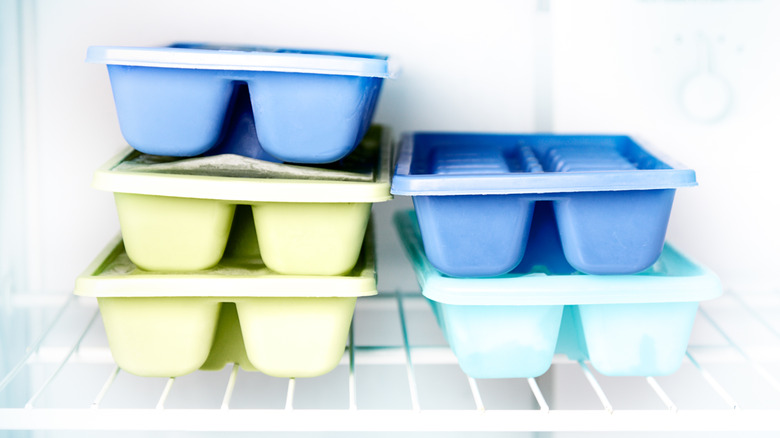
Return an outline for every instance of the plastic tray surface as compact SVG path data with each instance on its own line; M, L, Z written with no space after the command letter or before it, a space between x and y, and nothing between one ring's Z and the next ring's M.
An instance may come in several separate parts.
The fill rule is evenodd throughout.
M253 128L259 143L253 150L234 148L232 153L245 153L254 158L271 157L276 160L299 163L325 163L339 160L354 150L364 135L372 119L384 79L395 75L386 56L380 55L240 46L218 46L202 44L179 44L166 47L125 47L93 46L88 49L86 62L107 64L121 131L127 142L136 149L148 154L172 156L196 156L222 147L221 140L230 135L234 118L245 120L240 126Z
M523 258L535 205L540 201L552 201L565 255L569 263L582 272L594 274L628 274L642 271L654 263L660 256L676 188L696 185L694 172L648 151L626 136L597 136L419 133L405 135L402 140L391 191L395 195L412 195L428 258L437 269L452 276L485 277L504 274L516 267Z
M187 159L176 159L144 155L130 149L122 152L96 171L92 185L99 189L114 192L121 229L127 251L132 261L145 270L158 271L195 271L212 267L219 262L233 228L240 227L239 233L259 241L260 251L267 266L279 273L309 275L339 275L352 269L359 253L373 203L389 200L389 135L386 129L374 127L356 151L338 163L320 167L285 165L229 155Z
M718 278L711 271L692 261L667 244L657 262L640 274L607 276L589 275L578 272L566 262L556 230L548 221L534 220L526 258L512 273L492 278L456 278L440 273L427 259L413 212L398 212L395 221L425 297L429 300L442 330L465 373L476 378L536 377L547 371L555 353L563 353L576 360L590 360L595 369L606 375L655 376L672 374L682 362L699 302L718 297L722 292ZM550 204L541 203L542 215L552 214Z

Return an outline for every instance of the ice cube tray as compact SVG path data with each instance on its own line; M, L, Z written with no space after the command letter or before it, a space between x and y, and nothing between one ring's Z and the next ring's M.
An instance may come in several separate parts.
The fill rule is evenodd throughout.
M589 359L596 370L605 375L657 376L674 373L683 359L699 302L715 298L722 293L718 278L711 271L687 258L667 243L656 264L641 273L632 275L599 276L579 273L566 263L553 221L544 220L543 216L552 215L552 207L546 202L539 204L526 257L518 268L510 274L491 278L453 278L442 274L432 266L425 254L414 212L398 212L394 219L424 295L430 302L442 331L465 373L476 378L511 378L540 376L550 367L554 352L563 353L576 360Z
M626 136L542 135L440 133L417 133L403 135L391 191L395 195L412 195L428 258L437 269L452 276L476 277L501 275L513 269L522 260L535 204L539 201L553 201L565 253L569 263L582 272L594 274L627 274L639 272L656 261L661 252L676 188L696 185L694 172L648 151Z
M126 249L131 260L142 269L153 271L196 271L214 266L223 255L237 205L251 205L250 221L254 228L248 232L256 234L263 259L268 267L280 273L298 275L339 275L351 270L359 254L372 204L390 199L390 162L389 131L376 125L369 133L356 151L336 165L318 168L270 163L229 155L179 160L144 155L131 149L123 151L95 172L92 187L113 192Z
M76 281L75 295L97 297L113 359L124 370L140 376L175 377L200 369L219 370L229 363L238 363L242 368L279 377L311 377L327 373L337 365L343 355L356 299L377 294L373 243L368 232L359 260L353 270L344 276L286 276L276 274L263 265L253 240L243 241L237 239L220 264L211 269L193 274L148 272L137 268L128 257L120 237L113 240Z
M263 150L280 161L303 163L323 163L336 161L351 152L362 138L371 121L384 79L395 75L386 56L381 55L286 49L248 46L220 46L201 44L178 44L167 47L135 47L93 46L88 49L86 62L107 64L121 131L127 142L136 149L148 154L172 156L195 156L213 149L223 135L240 86L248 87L256 133Z

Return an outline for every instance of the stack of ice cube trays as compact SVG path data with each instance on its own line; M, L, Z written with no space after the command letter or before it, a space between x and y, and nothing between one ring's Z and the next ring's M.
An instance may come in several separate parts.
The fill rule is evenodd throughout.
M424 294L431 304L439 324L465 373L477 378L535 377L546 372L556 351L576 360L590 360L594 368L605 375L668 375L678 369L685 352L699 302L721 295L718 277L665 242L666 229L676 189L696 185L694 172L653 153L627 136L597 136L418 133L403 136L391 190L392 194L413 196L415 211L396 215L396 224Z
M464 372L475 378L535 377L547 371L556 352L589 362L602 374L647 376L672 374L682 362L699 302L721 295L718 277L664 241L676 189L696 185L694 172L658 155L626 136L417 133L403 135L391 187L389 130L370 125L383 80L392 76L386 56L360 54L182 44L163 48L91 47L86 60L107 65L122 134L131 146L95 172L94 187L114 193L121 231L77 281L76 294L97 297L114 359L125 370L142 376L178 376L200 369L222 369L228 362L279 377L310 377L330 372L341 359L357 298L377 294L370 220L371 204L390 200L391 194L413 196L415 211L397 213L395 222L423 291Z
M370 124L384 78L391 77L386 57L362 54L182 44L162 48L90 47L86 61L107 64L122 135L130 146L95 172L93 187L114 193L121 231L77 281L75 294L97 297L114 359L121 368L137 375L175 377L200 369L220 369L228 362L279 377L307 377L328 373L341 360L357 297L377 294L370 220L371 203L390 200L390 163L389 132Z

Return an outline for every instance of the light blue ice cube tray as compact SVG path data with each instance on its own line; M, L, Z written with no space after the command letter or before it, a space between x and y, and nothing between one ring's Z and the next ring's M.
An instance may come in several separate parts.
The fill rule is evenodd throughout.
M431 305L439 325L464 372L473 378L523 378L539 376L547 371L555 353L562 353L574 360L589 360L600 374L615 376L655 376L672 374L680 365L686 350L699 302L718 297L722 292L718 277L706 268L692 261L667 244L658 261L645 271L632 275L599 276L577 273L566 261L551 223L536 220L526 259L512 274L491 278L455 278L444 275L433 267L426 256L413 212L398 212L394 219L424 295ZM550 205L540 205L543 214L551 214Z
M569 263L582 272L593 274L628 274L642 271L654 263L661 253L676 188L696 185L695 172L651 153L627 136L483 134L460 133L418 133L403 135L391 190L391 194L412 196L418 216L426 253L433 266L450 276L487 277L508 273L522 261L535 204L540 201L552 201L565 253Z
M127 142L136 149L147 154L184 157L200 155L215 147L226 134L228 121L241 87L248 88L254 127L262 149L247 157L263 159L266 152L276 160L297 163L324 163L337 161L350 153L362 139L372 119L384 78L394 76L387 57L380 55L255 47L180 44L167 47L125 47L93 46L88 49L86 62L107 64L121 131ZM242 154L247 152L240 149L222 152Z

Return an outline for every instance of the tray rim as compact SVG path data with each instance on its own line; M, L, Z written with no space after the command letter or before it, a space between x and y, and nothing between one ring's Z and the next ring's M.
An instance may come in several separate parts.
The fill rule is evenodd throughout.
M399 144L398 157L392 181L391 193L395 195L416 196L482 195L489 194L541 194L636 190L673 189L697 185L694 171L654 150L646 145L646 142L639 142L627 135L603 134L534 134L487 132L453 132L419 131L403 133ZM571 138L578 137L627 139L649 155L668 165L670 169L643 169L615 171L585 171L532 173L522 172L503 174L474 174L470 175L458 174L412 174L411 169L414 157L415 140L417 136L439 136L510 137L524 138L533 137L550 137Z

